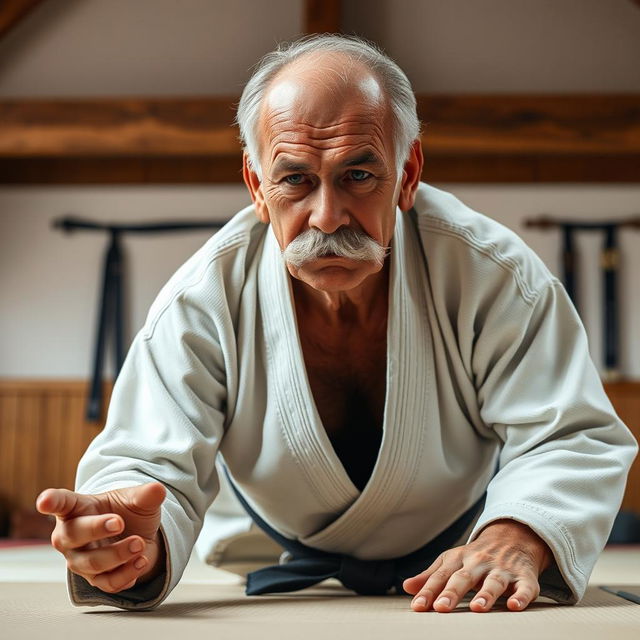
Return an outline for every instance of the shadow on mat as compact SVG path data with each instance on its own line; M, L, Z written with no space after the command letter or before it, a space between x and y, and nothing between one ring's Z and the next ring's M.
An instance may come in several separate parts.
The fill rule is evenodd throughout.
M145 611L101 610L82 611L83 615L96 615L121 616L140 615L155 619L189 617L189 618L210 617L220 614L226 617L231 612L254 607L277 607L283 604L290 605L298 601L301 606L312 604L331 604L335 607L359 596L340 587L332 587L328 585L320 588L316 587L313 593L305 593L275 594L249 597L229 598L181 602L167 602L152 610ZM589 586L584 598L576 607L619 607L626 604L633 604L601 590L596 586ZM544 599L530 604L524 612L530 613L547 611L551 608L571 606ZM374 600L387 601L397 603L399 599L406 599L406 608L391 607L399 613L411 613L409 596L383 596ZM491 610L480 615L504 613L519 614L508 610L505 598L500 598ZM472 613L468 606L470 597L463 599L462 605L447 614L438 614L432 611L422 613L434 615L449 615L467 613ZM354 603L347 603L350 608Z
M311 604L331 605L335 613L336 606L345 601L345 596L325 595L297 595L249 597L204 601L178 602L170 602L160 605L157 609L144 611L102 610L85 611L82 615L105 615L118 617L122 616L139 615L153 619L186 618L215 618L217 614L226 617L232 616L244 608L259 608L278 607L284 604L289 606L298 601L302 607ZM551 607L562 606L555 603L535 602L526 609L530 612L547 610ZM487 613L503 613L508 612L505 602L497 602L493 609ZM410 608L410 599L406 598L406 607L399 608L389 607L398 613L414 613ZM448 614L472 613L467 606L461 606ZM425 614L440 615L433 611L425 612Z
M242 609L248 607L255 607L276 606L283 603L291 604L294 598L304 604L333 602L337 600L342 600L344 596L286 596L273 596L269 596L236 598L206 601L182 602L170 602L162 604L156 609L144 611L102 610L84 611L83 615L97 615L120 616L141 615L146 617L160 619L165 618L188 617L192 618L199 617L209 617L213 614Z

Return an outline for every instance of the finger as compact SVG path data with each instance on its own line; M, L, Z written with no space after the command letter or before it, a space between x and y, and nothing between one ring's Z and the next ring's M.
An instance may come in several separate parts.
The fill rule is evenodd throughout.
M470 567L464 566L452 573L443 589L438 593L434 593L434 597L433 610L440 612L448 612L456 608L458 604L472 588L477 582L485 569L480 566Z
M82 551L72 551L67 556L67 568L74 573L86 578L95 576L101 573L110 572L130 561L134 561L145 551L145 543L139 536L132 536L120 541L97 549Z
M423 587L428 578L441 566L443 561L442 556L439 556L426 570L414 576L408 578L403 581L403 589L409 594L417 594L419 590Z
M47 489L38 496L36 503L36 507L39 512L46 515L53 515L64 518L71 514L76 507L79 499L79 494L66 489Z
M62 553L74 549L78 549L87 545L92 542L99 541L120 534L124 528L124 523L121 517L115 514L105 514L101 515L80 516L66 520L59 520L51 537L52 546Z
M86 579L91 585L107 593L116 593L132 587L148 567L148 561L143 555L134 560L130 561L114 570L109 572L105 572Z
M451 575L461 567L461 563L456 559L455 564L450 560L447 561L443 560L442 564L430 575L424 585L418 592L414 598L411 605L414 611L425 611L432 607L435 600L450 579Z
M470 604L470 610L477 612L482 612L490 610L495 603L495 601L507 591L513 582L513 575L509 572L498 570L492 570L486 577L481 587L477 592Z
M524 609L540 595L540 587L537 579L533 576L518 580L515 585L515 590L513 594L507 601L507 607L512 611L518 611Z

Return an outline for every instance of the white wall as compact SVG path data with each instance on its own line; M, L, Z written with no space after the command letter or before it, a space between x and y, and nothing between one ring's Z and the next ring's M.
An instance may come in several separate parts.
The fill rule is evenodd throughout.
M0 189L0 377L85 377L89 375L105 251L108 245L108 234L101 232L77 232L66 234L51 227L53 220L69 213L104 222L122 222L168 220L226 220L233 213L251 202L242 185L223 187L33 187ZM210 231L190 231L163 235L125 236L123 243L127 261L126 271L129 336L142 326L148 307L166 280L211 235Z
M278 41L296 37L302 30L302 1L294 0L46 0L0 43L0 96L192 95L205 94L238 95L259 57L273 48Z
M404 69L418 92L450 93L607 92L640 91L640 8L629 0L346 0L344 22L346 29L380 42Z
M302 0L47 0L0 43L0 96L57 96L201 94L237 95L248 76L250 67L279 40L295 38L302 31ZM343 0L343 29L377 40L402 66L419 92L608 92L640 90L640 9L629 0Z
M165 220L174 218L222 220L249 203L249 198L242 185L223 187L78 187L0 188L0 287L2 306L0 317L0 377L84 377L89 375L104 252L107 245L107 234L78 232L68 236L51 228L52 220L71 211L101 221ZM523 227L524 219L544 212L568 218L598 219L627 216L639 210L640 186L569 185L438 185L458 195L463 201L514 229L536 250L553 272L559 273L560 233L528 230ZM188 232L163 236L127 236L124 242L126 253L130 336L141 327L152 299L173 271L209 237L208 232ZM640 269L640 232L630 230L622 232L623 272L621 285L622 341L622 366L627 375L640 377L640 297L636 294ZM597 363L601 362L600 274L598 270L599 235L582 234L578 244L581 251L583 316L589 331L592 353Z
M0 43L0 97L42 96L238 94L251 66L279 40L295 37L302 29L302 0L47 0ZM377 39L406 69L418 92L511 92L640 91L640 8L626 0L344 0L344 28ZM83 232L68 237L50 229L52 219L69 212L104 221L131 221L177 218L224 219L249 202L243 186L37 187L0 187L0 377L84 377L89 375L105 236ZM518 230L556 273L558 268L559 236L522 230L522 218L544 212L567 217L615 218L640 212L640 185L444 185L469 204ZM192 232L161 237L127 237L130 335L141 325L150 302L169 275L205 240L208 234ZM640 273L639 233L627 230L622 237L624 256L622 341L625 373L640 378L640 341L636 329L640 320L640 296L635 295L635 275ZM595 358L600 358L599 284L596 237L584 237L580 241L584 259L584 312Z

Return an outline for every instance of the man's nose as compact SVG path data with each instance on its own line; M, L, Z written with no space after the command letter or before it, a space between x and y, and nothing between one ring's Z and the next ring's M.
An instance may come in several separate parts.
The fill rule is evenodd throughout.
M338 228L349 225L350 218L339 197L336 193L334 189L328 186L322 186L317 189L309 218L309 226L317 229L327 234L335 232Z

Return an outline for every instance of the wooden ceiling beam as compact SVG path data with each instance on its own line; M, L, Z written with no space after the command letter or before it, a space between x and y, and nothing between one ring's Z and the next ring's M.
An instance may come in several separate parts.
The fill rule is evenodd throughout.
M341 0L305 0L304 5L304 22L303 29L305 34L324 33L337 33L341 31Z
M233 120L236 97L194 98L55 100L0 100L0 183L63 183L232 182L240 180L240 148ZM615 95L568 95L418 96L418 110L424 125L423 138L426 160L425 175L433 181L484 182L556 182L569 181L640 182L640 94Z
M55 156L59 157L162 156L195 156L202 155L225 156L238 154L238 131L232 124L235 113L235 98L162 98L156 99L106 98L102 99L9 99L0 101L0 157L30 157Z
M588 154L619 155L640 153L640 94L596 94L512 95L427 95L417 96L418 112L423 123L423 136L428 152L445 155L484 155L493 156L572 155L576 156Z
M0 3L0 40L29 13L44 0L3 0Z
M233 123L237 99L230 97L199 98L47 99L0 99L0 157L76 156L215 156L236 155L239 149L238 132ZM418 96L418 113L424 125L423 140L428 153L439 155L509 155L514 156L584 154L622 155L640 153L640 94L615 95L494 95Z
M79 185L102 184L116 185L131 184L233 184L242 182L241 155L238 151L237 156L217 157L206 156L196 157L76 157L0 158L0 185ZM434 184L443 183L599 183L640 184L640 154L623 156L609 156L595 155L543 157L535 156L463 156L427 155L423 176L424 181Z

